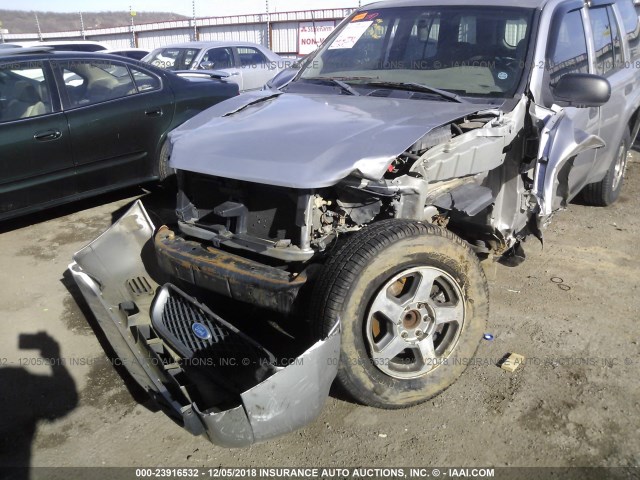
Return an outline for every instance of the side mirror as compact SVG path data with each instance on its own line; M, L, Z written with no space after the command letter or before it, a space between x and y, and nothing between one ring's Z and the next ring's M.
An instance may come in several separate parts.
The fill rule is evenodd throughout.
M205 70L213 70L215 65L214 62L208 61L204 61L199 64L198 69Z
M600 76L583 73L569 73L562 76L555 86L552 86L552 93L555 100L577 108L599 107L607 103L611 95L611 86L607 79Z

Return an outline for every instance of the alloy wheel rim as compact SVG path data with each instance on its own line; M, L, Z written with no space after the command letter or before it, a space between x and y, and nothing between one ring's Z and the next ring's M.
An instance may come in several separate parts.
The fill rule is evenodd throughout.
M612 187L613 191L617 190L624 176L627 160L627 154L626 149L624 143L620 147L617 159L614 168L614 175Z
M366 338L372 364L384 373L394 378L403 379L417 378L428 374L440 366L447 363L457 344L465 322L466 310L464 297L460 287L451 275L437 268L423 266L407 269L388 280L377 292L367 313L365 325Z

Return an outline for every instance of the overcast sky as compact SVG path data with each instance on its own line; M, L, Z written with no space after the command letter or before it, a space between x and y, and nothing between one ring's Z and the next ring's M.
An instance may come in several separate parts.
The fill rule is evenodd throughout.
M119 10L129 10L130 5L134 11L166 11L191 16L193 3L189 0L60 0L56 1L46 0L21 0L18 4L2 5L2 8L25 10L68 12L90 11ZM200 17L205 16L216 16L252 13L262 13L266 11L266 0L195 0L196 15ZM358 0L269 0L269 11L275 12L331 8L356 7L360 4ZM374 0L362 0L362 4L370 3Z

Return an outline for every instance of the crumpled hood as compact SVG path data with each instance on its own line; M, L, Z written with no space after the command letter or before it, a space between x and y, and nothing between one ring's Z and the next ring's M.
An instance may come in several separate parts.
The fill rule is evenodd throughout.
M320 188L333 185L353 172L359 172L364 178L377 179L382 178L390 162L432 129L491 106L441 101L414 100L323 94L304 94L263 91L244 94L222 102L197 115L172 132L170 136L173 146L170 163L173 168L215 176L293 188Z

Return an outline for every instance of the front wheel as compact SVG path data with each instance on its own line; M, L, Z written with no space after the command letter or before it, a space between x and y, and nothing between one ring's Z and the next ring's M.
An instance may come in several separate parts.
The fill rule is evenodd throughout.
M169 166L171 146L168 139L166 139L163 144L161 148L157 165L159 182L165 183L171 178L175 175L175 170Z
M313 297L312 314L319 335L325 336L338 320L342 323L341 359L337 381L355 400L368 405L384 408L398 408L420 403L448 388L463 372L475 353L488 319L488 289L486 279L477 259L467 244L447 230L428 224L404 220L389 220L379 222L352 235L331 255L317 281Z

